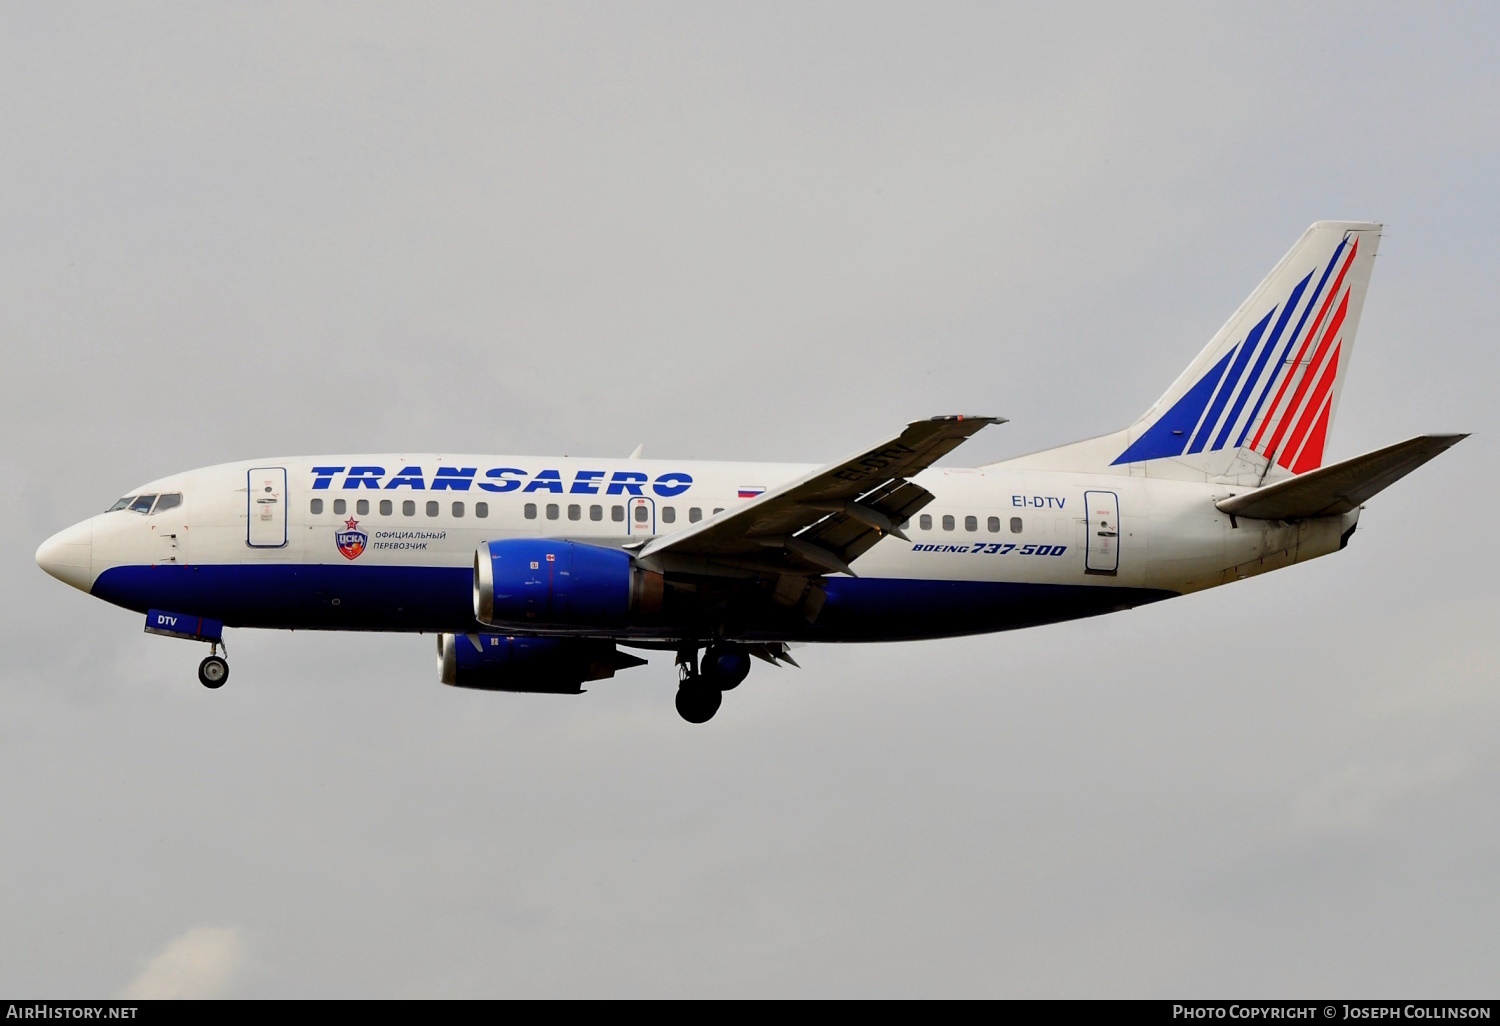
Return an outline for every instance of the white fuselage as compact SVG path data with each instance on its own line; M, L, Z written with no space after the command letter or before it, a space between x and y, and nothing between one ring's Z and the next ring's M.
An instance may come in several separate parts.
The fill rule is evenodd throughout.
M345 629L474 630L472 618L452 596L427 611L419 610L433 571L444 570L445 595L471 567L480 542L541 536L615 548L680 531L809 471L808 465L557 458L389 454L258 460L220 465L158 479L133 495L181 494L180 505L148 514L121 509L93 517L55 538L70 584L132 609L169 608L188 599L232 625ZM858 579L836 578L848 614L819 629L746 623L745 636L864 640L972 633L1096 613L1225 583L1338 550L1359 512L1295 523L1230 518L1213 504L1229 490L1209 483L1017 468L1003 463L977 469L933 468L912 479L935 497L904 529L909 541L887 536L851 565ZM932 590L944 584L1008 586L1000 591ZM660 622L643 633L669 639L679 630ZM973 615L944 615L946 604Z

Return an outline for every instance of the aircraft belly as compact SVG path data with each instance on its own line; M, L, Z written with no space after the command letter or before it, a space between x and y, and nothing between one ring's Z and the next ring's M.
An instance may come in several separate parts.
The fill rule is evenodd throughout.
M1075 619L1128 608L1171 597L1175 592L1147 588L1053 583L872 578L835 578L828 581L828 599L817 621L799 632L798 639L813 641L855 641L910 640L992 632Z
M481 629L472 618L472 570L466 566L447 567L273 563L179 566L118 566L102 572L92 587L93 595L130 609L168 608L217 619L230 626L260 628L469 632Z
M251 563L189 566L117 566L103 572L93 586L93 595L141 613L150 608L167 608L221 620L228 626L297 629L453 632L494 631L473 620L471 571L467 566L416 566ZM1172 592L1140 588L1017 582L834 577L827 581L828 600L814 624L787 615L785 610L767 608L764 617L749 609L730 630L737 637L789 640L866 641L941 637L1000 630L1089 616L1171 597ZM516 624L515 630L671 640L695 634L686 618L601 629Z

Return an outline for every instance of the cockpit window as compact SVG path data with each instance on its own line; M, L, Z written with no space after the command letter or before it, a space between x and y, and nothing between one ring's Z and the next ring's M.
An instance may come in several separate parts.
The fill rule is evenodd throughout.
M127 508L132 502L135 496L127 496L118 500L115 504L111 506L107 512L111 512Z
M165 493L160 495L155 505L153 512L158 513L181 506L182 500L182 493Z
M144 514L149 513L153 503L157 497L155 494L140 495L132 502L128 508L133 512Z

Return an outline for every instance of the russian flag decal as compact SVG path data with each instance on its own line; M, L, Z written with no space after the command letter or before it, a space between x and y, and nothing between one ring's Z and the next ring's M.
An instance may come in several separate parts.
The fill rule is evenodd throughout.
M742 499L754 498L762 494L766 490L764 486L740 486L738 490L738 497Z

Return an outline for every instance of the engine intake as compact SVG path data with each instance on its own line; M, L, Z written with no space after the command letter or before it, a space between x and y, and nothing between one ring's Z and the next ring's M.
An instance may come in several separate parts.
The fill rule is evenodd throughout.
M665 584L661 575L635 567L629 554L622 550L574 542L544 539L516 539L481 543L475 555L473 597L476 620L487 625L517 624L612 625L638 615L647 615L660 611Z
M457 687L494 691L579 694L583 682L613 677L617 670L644 664L647 660L619 651L613 642L588 639L561 639L487 634L467 635L440 634L437 647L441 683Z

